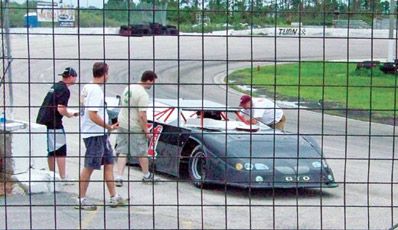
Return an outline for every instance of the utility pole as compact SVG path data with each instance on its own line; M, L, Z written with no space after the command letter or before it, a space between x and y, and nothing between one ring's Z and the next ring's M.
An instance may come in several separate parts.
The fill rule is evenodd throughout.
M390 0L390 7L389 26L389 31L388 56L387 61L390 62L394 62L394 61L396 57L396 41L394 38L394 32L396 21L396 4L395 0Z
M6 113L7 119L13 119L13 97L12 76L12 70L11 65L12 59L10 41L9 19L9 0L5 0L4 2L3 23L3 30L4 35L3 37L5 41L3 41L4 45L3 54L3 64L7 66L3 66L3 71L4 77L7 76L7 80L8 86L8 108L4 108Z

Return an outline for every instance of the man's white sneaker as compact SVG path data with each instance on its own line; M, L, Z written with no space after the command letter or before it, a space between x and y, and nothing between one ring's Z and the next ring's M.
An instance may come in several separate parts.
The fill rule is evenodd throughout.
M146 183L157 182L158 182L161 180L153 175L155 174L151 172L150 171L150 175L148 177L144 176L143 175L142 182Z
M79 209L87 211L93 211L97 210L97 206L89 201L88 199L84 199L80 200L78 197L77 201L77 205L75 205L74 209Z
M119 195L115 195L115 196L110 198L109 206L112 208L120 207L125 206L126 206L128 202L126 201L128 200L124 199Z
M61 181L63 186L73 185L75 184L74 180L70 178L67 176L64 177L66 178L61 178L60 181Z
M123 179L118 177L115 179L115 186L118 187L122 187L123 185Z

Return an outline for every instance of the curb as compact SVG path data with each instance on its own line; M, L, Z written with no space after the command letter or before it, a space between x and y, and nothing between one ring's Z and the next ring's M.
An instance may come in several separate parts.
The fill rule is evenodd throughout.
M228 92L238 96L241 96L245 94L245 93L238 91L237 90L230 87L227 90L227 84L225 81L226 75L226 71L222 71L221 73L216 74L213 78L213 83L217 84L220 88L226 91L228 90ZM282 101L278 100L275 103L283 108L308 108L305 106L299 106L298 107L297 102ZM229 74L239 69L246 68L248 67L239 67L237 68L231 69L227 72L229 72ZM265 98L272 100L271 98L265 96Z
M228 89L227 90L227 85L228 85L225 81L226 75L226 71L224 71L218 74L213 77L213 83L217 84L218 86L226 91L228 90L228 92L232 93L238 96L240 96L244 94L244 93L238 91L232 88L228 87ZM232 70L229 70L229 74L241 68L237 68Z

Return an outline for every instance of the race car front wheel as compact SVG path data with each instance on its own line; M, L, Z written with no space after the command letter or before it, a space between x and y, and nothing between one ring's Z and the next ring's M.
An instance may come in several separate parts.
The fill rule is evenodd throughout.
M206 156L203 150L200 146L197 146L192 152L190 156L189 163L189 174L193 184L197 187L199 188L203 188L205 183L206 175L206 165L207 161Z

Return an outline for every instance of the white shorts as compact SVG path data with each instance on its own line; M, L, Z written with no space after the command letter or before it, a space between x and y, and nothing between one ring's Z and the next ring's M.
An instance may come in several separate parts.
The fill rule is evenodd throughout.
M63 128L61 129L47 129L47 142L48 152L53 152L59 149L65 145L66 145L66 137L64 129Z

